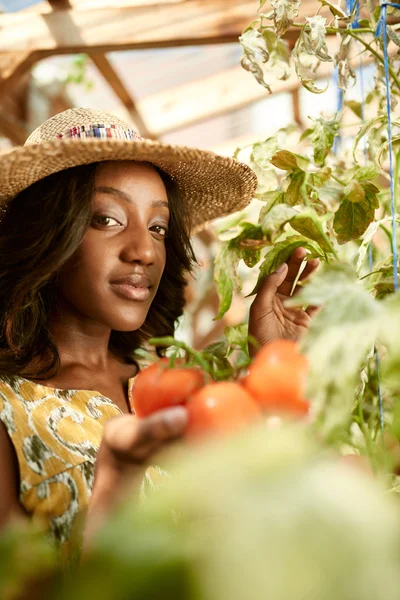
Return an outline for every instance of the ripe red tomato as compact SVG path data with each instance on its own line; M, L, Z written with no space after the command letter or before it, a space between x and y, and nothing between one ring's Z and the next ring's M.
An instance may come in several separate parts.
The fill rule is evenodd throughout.
M261 418L261 410L248 392L239 384L232 382L218 382L207 385L190 397L186 405L189 417L186 436L192 439L203 437L207 435L218 435L236 432Z
M131 406L138 417L144 417L156 411L164 409L171 406L184 404L189 396L205 385L205 380L203 372L197 368L185 368L181 367L175 368L169 368L169 361L165 358L144 369L135 378L131 396Z
M276 340L260 349L249 369L248 375L243 379L243 385L252 395L262 408L270 412L289 412L297 414L304 414L308 412L309 404L304 398L308 366L308 360L299 353L295 342L288 340Z

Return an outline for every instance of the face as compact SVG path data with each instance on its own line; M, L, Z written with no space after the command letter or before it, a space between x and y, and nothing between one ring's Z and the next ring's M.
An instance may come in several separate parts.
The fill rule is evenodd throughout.
M146 163L124 162L101 163L96 173L95 191L92 201L92 221L78 249L59 274L58 285L60 299L65 307L85 319L118 331L133 331L139 329L143 324L160 282L166 261L165 237L168 230L169 216L168 199L163 181L154 167Z

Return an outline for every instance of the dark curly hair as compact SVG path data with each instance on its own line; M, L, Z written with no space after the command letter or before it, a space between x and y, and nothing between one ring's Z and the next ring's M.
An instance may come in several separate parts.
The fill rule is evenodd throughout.
M60 366L60 359L49 329L49 319L56 301L56 288L55 283L58 272L79 246L91 221L92 215L91 201L94 190L97 163L70 168L49 176L35 183L17 195L2 211L0 221L0 373L17 374L35 378L49 378L56 374ZM195 259L189 236L190 226L188 211L180 199L177 184L167 175L158 169L165 185L170 207L169 233L166 239L166 264L157 293L150 308L145 322L139 330L130 332L111 331L109 348L118 356L132 360L132 354L152 336L173 335L176 322L183 312L186 277L193 267Z

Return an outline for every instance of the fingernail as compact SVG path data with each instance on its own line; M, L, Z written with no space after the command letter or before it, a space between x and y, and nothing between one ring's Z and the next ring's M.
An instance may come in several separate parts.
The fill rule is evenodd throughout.
M285 270L286 266L286 263L284 263L278 267L275 272L276 273L281 273Z
M188 414L186 409L182 406L177 406L164 410L164 417L168 423L169 426L175 430L180 430L187 424L188 420Z

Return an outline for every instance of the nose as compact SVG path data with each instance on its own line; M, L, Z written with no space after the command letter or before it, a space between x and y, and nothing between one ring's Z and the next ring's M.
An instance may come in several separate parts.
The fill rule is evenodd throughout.
M135 226L127 229L124 233L125 234L121 255L122 260L129 262L134 262L148 266L154 264L156 257L154 239L146 226L139 224L135 224Z

